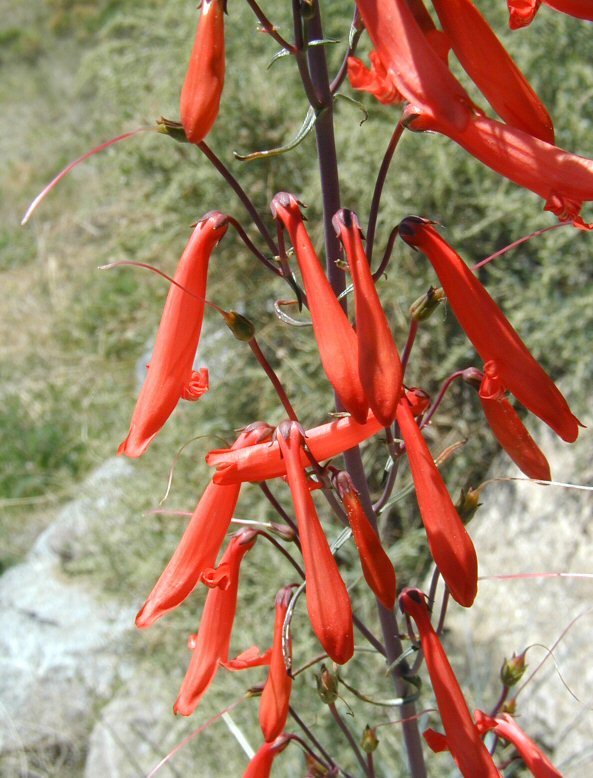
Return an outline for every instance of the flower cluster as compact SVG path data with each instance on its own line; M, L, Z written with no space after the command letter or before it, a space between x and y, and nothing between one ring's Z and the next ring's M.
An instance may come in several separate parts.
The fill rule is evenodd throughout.
M361 632L383 652L402 689L409 688L409 667L398 656L402 638L396 620L397 582L391 551L382 541L375 512L390 499L400 461L407 461L429 552L449 595L462 607L471 607L478 593L478 558L464 520L472 512L453 502L424 434L443 397L432 402L423 388L409 386L404 378L418 328L445 297L482 364L457 371L445 384L460 376L477 391L485 418L504 450L529 478L550 480L549 464L506 395L510 394L566 442L575 442L581 425L558 388L534 357L477 276L428 219L412 215L399 222L392 235L427 257L441 286L412 307L407 343L393 329L376 285L389 257L373 274L360 220L325 191L326 262L332 265L341 251L340 267L349 274L354 305L353 322L341 293L347 275L330 282L304 221L301 203L295 195L280 191L270 202L278 237L275 242L252 205L247 208L273 256L258 250L234 217L214 210L198 220L171 282L148 371L119 454L137 458L144 454L181 400L196 401L210 388L207 369L193 369L206 305L215 308L238 339L248 344L273 384L289 419L276 426L248 419L232 446L207 453L212 475L169 562L136 617L137 627L146 628L186 600L200 584L208 589L198 631L188 639L192 657L173 710L183 715L193 714L221 667L236 671L262 666L268 671L261 693L259 720L264 742L244 775L267 776L275 759L297 735L286 731L293 687L291 618L303 586L310 625L323 650L335 665L344 665L354 656L356 619L347 584L351 571L340 565L330 533L321 522L313 492L321 490L358 550L362 576L379 605L385 646L362 624ZM373 93L382 104L405 103L400 129L443 132L495 171L543 197L547 209L578 228L590 229L579 213L584 203L593 200L593 162L557 148L550 114L471 0L431 0L442 29L436 27L422 0L357 0L358 12L373 44L369 68L349 50L347 69L352 86ZM209 260L231 224L262 263L289 284L308 310L322 368L335 395L337 413L330 422L324 418L334 410L328 403L316 425L306 429L300 422L280 382L259 347L252 324L237 313L224 311L206 299ZM496 760L483 741L487 731L514 744L534 776L560 774L505 711L471 714L431 619L431 605L419 589L405 588L398 597L413 640L422 650L445 734L428 729L423 734L431 750L449 751L464 777L500 776ZM286 523L273 525L274 543L290 558L303 580L283 584L276 595L270 647L262 652L254 645L233 658L229 657L242 564L258 539L271 539L261 523L228 535L241 491L249 483L275 484L287 482L293 508L278 510ZM204 140L217 120L225 77L224 0L203 0L193 49L181 95L180 123L161 121L161 131L195 145L212 161L213 155ZM313 35L309 14L318 15L317 3L295 4L295 44L287 43L256 6L264 30L297 58L306 93L320 118L326 109L315 63L324 40ZM386 443L390 466L382 498L374 507L356 447L379 434ZM447 64L450 49L499 119L490 118L472 99ZM335 714L339 676L325 669L319 679L320 695ZM509 2L512 27L528 25L541 3ZM589 2L546 1L553 8L591 19ZM313 741L307 758L330 775L338 768ZM362 744L370 759L379 742L369 726ZM220 161L215 162L237 191L243 192ZM353 30L362 32L356 16Z

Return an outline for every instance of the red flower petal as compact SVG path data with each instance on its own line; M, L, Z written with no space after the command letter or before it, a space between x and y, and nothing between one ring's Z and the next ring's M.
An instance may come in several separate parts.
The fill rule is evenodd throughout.
M214 588L208 591L198 631L191 644L193 650L189 666L174 707L174 712L187 716L191 715L214 679L220 662L227 662L233 624L236 611L240 564L244 556L253 546L257 536L251 530L242 530L234 536L228 546L221 560L221 565L229 565L229 584L226 589Z
M493 362L488 369L494 372L499 382L497 393L505 387L527 408L545 422L567 442L573 442L577 438L579 421L572 413L565 399L548 375L533 357L493 299L457 253L436 231L431 225L416 217L411 217L400 223L400 235L408 244L418 248L426 254L438 275L452 309L461 326L485 363Z
M210 131L216 120L225 78L224 10L225 4L224 0L202 0L201 11L189 64L181 94L180 105L180 114L185 133L190 142L197 144L203 140Z
M333 226L344 247L344 251L350 268L354 289L356 316L356 330L358 338L358 373L367 399L372 411L384 426L389 426L393 422L402 389L402 366L389 324L379 298L362 243L361 231L356 214L343 208L333 217Z
M472 541L455 508L446 487L409 407L407 400L403 399L398 406L397 419L406 448L421 516L425 529L432 557L453 597L461 606L471 607L477 592L477 557Z
M306 577L306 596L308 612L312 627L325 651L337 664L344 664L352 657L354 649L352 611L349 597L319 520L301 461L303 438L297 424L289 422L278 429L277 441L286 464L286 470L296 515Z
M505 122L549 143L554 143L554 128L548 112L524 76L471 0L433 0L433 4L454 51L462 66L494 109Z
M207 464L217 469L212 481L222 484L239 483L245 481L256 482L286 475L286 464L281 455L278 442L272 444L264 443L242 450L223 449L210 451L206 457ZM379 431L383 425L369 412L367 420L364 424L360 424L350 417L344 417L306 431L307 446L317 461L322 462L356 446ZM309 459L301 449L300 460L303 467L309 466Z
M165 304L149 368L134 410L128 435L119 447L118 453L133 457L141 456L166 422L181 398L196 399L208 389L204 384L207 373L200 376L192 370L200 334L204 312L208 265L212 251L227 231L227 217L219 212L210 212L198 222L179 262L174 279L179 286L171 285Z
M358 373L358 345L356 335L345 313L337 299L326 277L308 234L296 198L290 194L282 192L275 195L272 201L272 212L288 232L296 253L306 292L314 331L323 368L330 382L347 410L359 421L365 421L368 406Z
M405 589L400 596L399 601L401 609L415 620L420 636L421 644L445 733L447 745L461 772L467 778L500 778L500 774L481 739L481 735L473 721L461 689L438 637L431 624L427 607L422 592L416 589ZM438 738L438 733L434 733L429 742L433 742L438 751L445 747L442 738Z

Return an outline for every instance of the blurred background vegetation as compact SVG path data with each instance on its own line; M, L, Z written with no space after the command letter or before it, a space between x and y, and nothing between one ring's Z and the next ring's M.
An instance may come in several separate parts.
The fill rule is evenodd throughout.
M0 0L0 93L2 124L0 182L0 440L0 564L4 570L19 561L87 473L113 454L126 433L137 392L137 365L147 360L167 289L163 280L137 269L98 271L96 266L126 258L150 263L172 274L194 221L210 209L228 211L250 226L240 204L197 150L152 133L137 136L86 162L55 190L24 229L18 225L29 201L62 166L99 142L129 129L152 124L159 115L178 119L178 97L198 17L192 0ZM66 575L86 577L102 591L141 604L176 543L182 520L143 514L161 498L176 451L190 438L201 436L180 455L167 507L191 511L209 476L202 455L254 419L281 420L283 413L250 352L209 312L204 335L204 356L211 369L211 391L197 404L182 404L136 468L145 487L128 496L128 513L116 527L89 526L84 564L63 562ZM294 135L306 113L305 99L289 57L267 68L277 46L262 33L246 4L229 2L227 79L219 119L207 141L236 174L270 224L268 203L276 191L288 189L307 204L310 231L320 247L319 198L312 136L288 155L247 164L236 163L231 153L276 147ZM409 213L423 214L445 225L447 237L468 260L476 261L529 232L554 222L538 198L495 176L444 137L406 134L387 180L380 217L375 256L379 256L392 226ZM488 266L481 276L538 359L565 387L573 409L585 419L592 372L593 276L588 235L565 227L527 243ZM257 325L260 344L278 371L305 425L324 422L332 401L309 330L290 328L275 318L272 302L289 294L288 288L264 270L229 232L210 266L209 297L220 305L245 312ZM544 7L530 29L509 34L503 1L479 3L556 119L558 146L592 157L593 71L583 53L590 49L590 28ZM362 101L370 116L362 125L360 110L344 101L337 104L336 115L343 205L354 209L365 223L377 168L399 113L345 87L341 91ZM466 387L453 388L430 434L435 451L458 439L469 441L444 471L452 493L480 482L497 450L478 413L476 397ZM444 307L421 329L407 379L433 393L451 370L479 363L452 316ZM269 620L254 618L261 608L270 611L275 590L289 574L260 542L244 569L243 602L252 617L238 624L237 645L268 642ZM398 244L380 293L402 344L407 328L407 307L435 281L424 259ZM423 540L414 503L407 499L387 517L385 529L402 584L424 572ZM171 626L133 641L138 657L172 667L173 690L183 671L183 636L196 625L192 606L171 616ZM342 41L326 48L334 71L342 58L351 12L349 4L332 0L324 3L327 37ZM255 488L245 489L238 516L273 518ZM365 448L364 455L377 494L386 457L380 441ZM287 2L267 9L282 32L290 38ZM351 583L359 576L355 555L349 547L343 552L345 576ZM229 675L228 688L244 689L243 680ZM277 490L286 505L287 490Z

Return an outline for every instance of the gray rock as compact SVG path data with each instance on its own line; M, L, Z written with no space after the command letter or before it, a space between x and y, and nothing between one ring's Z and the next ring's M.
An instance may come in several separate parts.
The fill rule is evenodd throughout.
M81 496L64 507L54 522L40 537L24 562L8 570L0 581L0 755L11 755L15 771L26 751L76 747L90 728L98 702L109 697L127 667L117 652L122 635L133 627L133 610L100 598L81 581L65 576L62 571L63 562L83 553L85 529L91 517L108 517L123 509L119 502L125 489L130 488L134 469L130 462L111 458L90 476L80 490ZM11 770L8 758L2 762L2 769Z
M593 689L593 654L590 637L593 624L593 580L564 578L533 578L512 580L482 580L475 605L469 611L453 607L447 621L458 667L477 704L489 708L499 694L498 671L504 658L532 646L527 655L528 670L525 679L548 656L542 667L517 698L521 724L529 734L552 753L554 761L566 777L585 778L593 774L593 713L590 705ZM593 554L593 496L591 492L513 481L487 486L483 493L483 505L470 526L478 555L481 576L545 572L590 573ZM539 428L537 435L550 462L554 479L584 485L593 483L593 437L585 431L576 444L569 446ZM502 454L492 468L492 474L522 476ZM555 668L548 649L552 650L564 683ZM558 640L573 619L577 619L557 645Z

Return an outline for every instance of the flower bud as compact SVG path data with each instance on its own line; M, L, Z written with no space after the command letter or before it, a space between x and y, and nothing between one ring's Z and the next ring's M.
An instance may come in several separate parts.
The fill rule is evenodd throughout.
M162 116L156 120L157 128L157 132L167 135L177 142L184 143L189 143L189 140L186 135L183 126L180 122L169 120Z
M470 367L463 371L462 375L462 379L467 383L472 386L479 391L483 378L483 373L476 368Z
M272 532L280 537L284 540L291 542L295 540L296 534L293 528L288 525L275 522L272 522L270 527Z
M508 700L504 703L502 708L502 712L514 716L516 712L517 707L516 698L511 698L513 699Z
M476 489L469 487L467 490L461 489L459 498L455 504L455 507L463 523L468 524L474 516L477 510L482 505L479 501L481 494L480 488Z
M222 315L228 327L236 339L245 342L249 341L255 336L255 326L251 321L242 315L235 311L224 311Z
M440 303L446 299L445 294L443 289L430 286L427 292L416 300L410 307L409 312L412 319L416 321L425 321L432 315Z
M521 680L527 668L525 661L525 652L523 652L518 655L513 654L512 659L505 659L501 668L500 675L500 679L505 687L513 687Z
M376 733L376 729L371 727L367 724L364 729L360 744L365 753L371 753L375 751L378 746L380 741L378 739Z
M325 665L322 665L320 675L316 676L317 688L318 693L322 701L326 704L331 705L338 699L338 675L330 672Z

